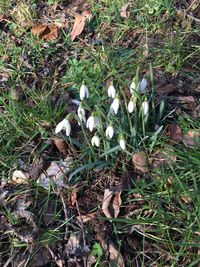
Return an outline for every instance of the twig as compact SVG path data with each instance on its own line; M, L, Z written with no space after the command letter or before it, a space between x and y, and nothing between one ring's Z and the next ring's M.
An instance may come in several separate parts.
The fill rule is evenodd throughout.
M67 240L68 226L67 222L69 218L68 215L67 209L64 198L63 193L62 191L59 191L59 193L63 206L65 218L66 223L65 226L65 234L64 239Z
M9 265L16 256L17 254L17 252L15 252L14 254L13 252L13 256L12 254L10 258L9 256L9 258L3 266L4 267L8 267Z
M81 227L82 231L83 245L84 249L86 247L86 243L85 232L82 218L79 207L77 200L75 201L76 205L76 206L80 220ZM87 267L86 257L84 255L83 259L84 267Z

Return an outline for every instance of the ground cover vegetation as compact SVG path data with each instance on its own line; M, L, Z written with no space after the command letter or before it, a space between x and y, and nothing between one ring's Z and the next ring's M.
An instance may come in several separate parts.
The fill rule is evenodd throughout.
M128 1L123 0L73 1L48 0L44 1L0 0L0 206L0 266L183 266L199 266L200 262L200 178L200 105L199 101L200 89L200 6L199 1L148 0Z

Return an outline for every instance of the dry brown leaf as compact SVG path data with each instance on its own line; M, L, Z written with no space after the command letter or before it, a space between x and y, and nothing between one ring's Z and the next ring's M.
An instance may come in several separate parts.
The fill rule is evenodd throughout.
M122 6L121 10L120 15L122 18L129 18L130 16L130 11L127 10L129 7L131 3L130 2L126 3L126 4Z
M70 196L70 201L72 206L74 206L76 204L77 196L77 190L75 186L73 186L72 189Z
M122 202L121 197L122 190L117 190L105 189L104 194L104 196L102 206L102 210L106 217L109 218L115 217L116 219L120 211L120 207ZM113 213L113 216L112 215Z
M80 223L82 219L83 224L84 223L86 223L92 220L97 217L97 212L91 212L93 213L89 213L85 215L80 216L82 217L78 216L77 215L77 219Z
M73 28L70 34L71 40L74 41L76 37L80 35L82 32L85 26L87 20L91 15L92 14L88 11L84 11L82 14L77 14L75 17L75 19L74 23Z
M160 86L159 83L156 89L156 92L161 95L166 94L168 94L174 92L176 90L176 86L172 84L165 84Z
M101 245L105 251L109 251L110 258L110 262L111 266L122 267L124 267L125 266L123 258L121 254L116 248L113 242L109 239L109 244L103 239L101 237L100 241Z
M36 35L45 40L48 41L56 39L58 36L58 29L55 25L51 25L51 26L41 24L41 25L36 26L31 29L31 33L34 35Z
M68 155L68 146L64 139L58 137L54 137L52 140L55 145L61 154L65 157Z
M147 153L144 151L140 151L140 152L133 154L132 159L132 161L136 170L141 171L143 173L148 173L149 171L149 162L147 157Z
M181 200L186 204L189 204L191 202L191 198L189 196L185 195L183 196L181 196Z
M176 162L176 156L173 155L173 150L169 148L163 148L163 150L155 154L152 160L152 167L155 168L159 167L160 166L165 166L169 164L169 163Z
M11 182L18 184L27 184L30 176L29 173L21 171L22 170L15 170L13 173L12 177Z
M37 182L39 185L45 188L49 188L52 183L54 183L58 188L62 188L60 187L64 186L64 179L66 175L66 172L69 171L70 165L72 161L72 158L68 157L70 158L67 158L63 161L55 162L51 162L50 166L48 168L45 172L41 174Z
M1 69L0 76L0 82L7 82L9 78L9 76L10 76L8 71L3 69L2 71Z
M182 131L180 127L176 124L174 123L172 123L168 125L167 128L167 133L170 137L172 141L178 142L178 143L182 141L183 137Z
M200 147L200 131L194 130L189 130L183 137L183 143L184 143L186 147L192 147L190 148Z

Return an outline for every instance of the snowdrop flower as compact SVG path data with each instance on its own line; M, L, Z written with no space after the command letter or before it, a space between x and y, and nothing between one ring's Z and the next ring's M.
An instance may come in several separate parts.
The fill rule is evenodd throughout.
M128 105L128 112L131 113L133 112L135 107L135 103L133 97L132 97L129 102Z
M72 99L71 102L78 106L79 106L81 102L80 101L76 99Z
M122 150L125 150L126 148L126 142L123 136L124 135L121 135L119 140L119 144Z
M91 140L92 147L93 146L99 147L100 145L100 138L96 135L94 135Z
M140 81L140 85L139 89L141 94L144 94L146 90L147 84L147 79L143 78L141 82Z
M106 130L106 137L111 139L113 137L114 133L114 129L112 125L109 125Z
M146 116L148 114L149 108L149 104L147 100L145 100L144 102L143 100L142 107L142 111L144 116Z
M129 88L131 93L132 95L136 89L136 86L135 77L134 77L132 82Z
M98 127L99 125L100 127L100 123L98 118L93 115L91 115L88 119L86 123L86 127L92 132L94 128Z
M116 92L115 88L112 83L111 84L108 89L108 97L112 97L114 100L116 93Z
M89 98L89 91L86 85L83 83L80 88L80 99L82 100L86 98Z
M63 130L64 128L66 131L66 135L69 136L71 132L71 125L68 119L66 118L64 119L59 123L58 124L56 127L55 132L57 134Z
M80 104L77 111L79 119L81 120L79 121L86 123L85 110L82 106L81 104Z
M115 97L110 107L110 111L112 112L113 111L116 115L118 113L120 101L118 97Z

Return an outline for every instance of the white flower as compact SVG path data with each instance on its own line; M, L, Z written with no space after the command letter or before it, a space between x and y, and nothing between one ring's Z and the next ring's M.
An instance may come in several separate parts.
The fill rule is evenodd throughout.
M120 137L119 143L122 150L125 150L126 148L126 143L124 138L122 137Z
M96 146L99 147L100 143L100 138L96 135L94 135L91 140L91 142L92 146Z
M72 99L71 102L78 106L79 106L81 102L80 101L76 99Z
M134 111L135 105L134 100L131 98L128 104L128 109L129 113L132 113Z
M66 131L66 135L69 136L71 132L71 125L68 119L64 118L66 119L64 119L59 123L58 124L56 127L55 132L57 135L60 131L61 133L61 130L65 129Z
M147 84L147 79L143 78L141 82L140 81L140 85L139 89L141 94L144 94L146 90Z
M80 88L80 99L83 100L85 98L89 98L89 91L86 85L84 84L82 84Z
M132 95L136 89L136 85L135 78L134 78L129 88L131 93Z
M78 112L78 116L80 120L81 121L85 123L86 123L85 110L81 105L78 107L77 114Z
M109 125L106 130L106 137L108 138L109 136L110 140L113 136L114 134L114 129L112 125Z
M120 102L118 97L114 98L114 99L110 107L110 111L112 112L113 111L116 115L118 113L119 107Z
M98 118L92 115L88 118L88 119L86 123L86 127L92 132L94 128L98 127L99 125L100 127L100 123Z
M142 111L144 116L146 116L148 114L149 108L149 104L147 100L145 100L142 104Z
M113 85L111 84L108 89L108 96L113 98L114 100L116 93L116 91Z

